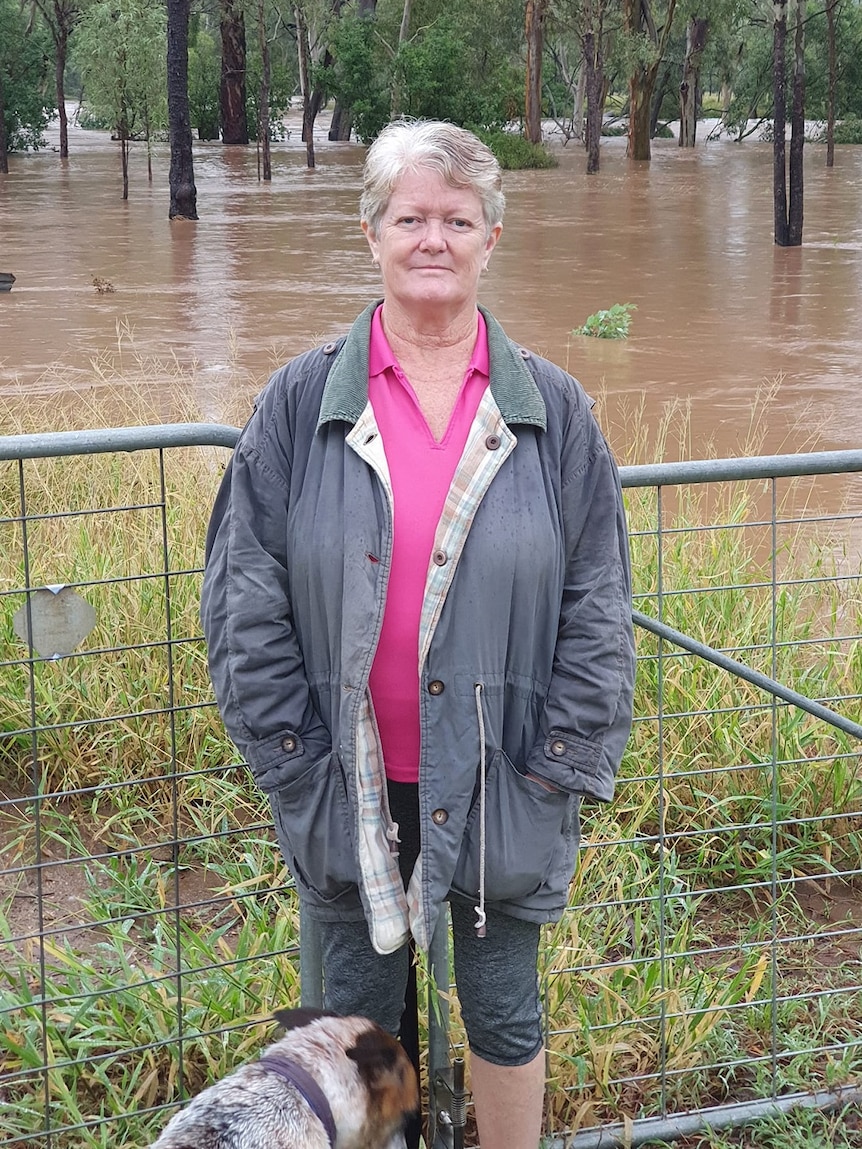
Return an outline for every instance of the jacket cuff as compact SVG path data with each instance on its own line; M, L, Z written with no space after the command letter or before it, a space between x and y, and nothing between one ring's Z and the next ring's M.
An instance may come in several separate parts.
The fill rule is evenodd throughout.
M525 762L526 772L544 780L560 790L581 795L602 802L607 802L612 799L614 790L614 777L606 762L601 743L589 740L558 729L552 729L541 743L537 743Z
M303 737L298 732L286 729L268 738L244 747L245 756L255 782L261 790L268 793L288 786L299 778L316 762L331 752L331 740L327 731L321 726L319 730L311 731Z

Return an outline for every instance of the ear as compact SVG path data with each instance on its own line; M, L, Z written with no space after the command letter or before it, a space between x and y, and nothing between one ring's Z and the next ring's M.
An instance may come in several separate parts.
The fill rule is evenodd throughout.
M369 226L367 221L363 220L360 225L362 229L370 248L373 262L377 263L379 259L379 245L377 237L375 233Z
M368 1030L361 1034L354 1045L345 1051L346 1055L357 1064L359 1074L373 1100L376 1111L383 1121L397 1123L405 1114L415 1111L418 1106L418 1089L415 1071L405 1051L396 1039L376 1025L372 1025Z
M273 1018L287 1031L304 1027L324 1017L335 1017L340 1016L330 1011L304 1007L292 1009L280 1009L274 1011Z
M502 230L502 224L498 223L491 230L485 244L485 253L483 266L483 270L487 270L491 255L499 240Z

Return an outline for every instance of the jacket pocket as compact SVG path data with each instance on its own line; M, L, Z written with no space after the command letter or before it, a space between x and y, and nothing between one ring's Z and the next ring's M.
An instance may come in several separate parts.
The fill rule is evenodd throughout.
M305 891L326 902L331 902L357 885L349 808L343 771L338 755L332 752L319 759L295 779L269 795L281 851L301 893Z
M485 893L489 902L522 901L544 887L565 889L571 876L578 842L578 799L574 795L548 789L520 773L502 751L497 751L490 763L486 780ZM453 891L473 898L478 895L480 864L480 803L478 795L467 819L464 839L453 881Z

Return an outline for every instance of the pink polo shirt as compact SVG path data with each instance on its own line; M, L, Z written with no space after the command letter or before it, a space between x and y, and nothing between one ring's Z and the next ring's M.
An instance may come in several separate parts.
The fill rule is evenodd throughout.
M477 340L447 430L439 443L432 435L413 388L397 362L385 335L379 307L372 319L369 352L369 397L384 445L394 496L394 533L392 561L381 636L370 675L370 689L381 740L387 777L398 782L418 782L420 753L419 688L419 626L427 574L437 526L471 426L490 377L486 322L477 310Z

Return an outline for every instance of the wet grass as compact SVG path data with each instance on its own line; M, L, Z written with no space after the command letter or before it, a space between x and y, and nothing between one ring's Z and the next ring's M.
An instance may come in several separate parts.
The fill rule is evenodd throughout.
M269 832L268 806L247 780L212 705L197 614L204 532L226 451L190 449L39 462L24 465L30 585L73 583L96 611L97 625L72 658L30 662L12 627L25 581L19 469L0 463L0 633L3 639L0 775L7 799L0 812L5 877L0 924L0 1052L5 1079L0 1099L0 1133L9 1143L32 1144L50 1120L56 1146L144 1145L165 1119L160 1107L226 1072L264 1042L271 1008L298 1000L298 918L295 897ZM860 759L850 740L707 665L639 633L638 717L612 806L584 811L585 843L568 913L544 938L542 959L549 1037L549 1122L555 1130L810 1087L834 1088L859 1078L858 941L850 928L840 957L823 966L823 950L836 928L807 919L797 889L804 877L825 890L842 875L850 890L862 868ZM731 484L665 496L660 532L654 493L628 492L638 607L811 695L853 714L862 693L862 612L857 569L842 553L841 524L787 522L776 543L759 488ZM94 425L95 411L65 409L53 399L2 412L5 430ZM692 1145L781 1145L790 1117L757 1142L735 1133ZM798 1117L799 1145L817 1144L804 1138L838 1118L805 1114ZM131 404L117 422L156 422L144 404ZM795 520L808 495L792 488L785 517ZM464 1040L455 1009L453 1043Z

